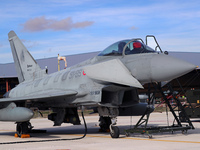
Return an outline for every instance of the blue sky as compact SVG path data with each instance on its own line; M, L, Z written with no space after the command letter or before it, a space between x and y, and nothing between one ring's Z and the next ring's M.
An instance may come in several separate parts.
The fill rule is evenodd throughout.
M144 39L147 34L155 35L160 45L163 50L171 51L200 52L200 0L169 0L165 1L159 0L141 0L137 1L123 0L41 0L8 0L4 1L2 0L0 6L0 63L6 63L13 62L13 60L7 35L10 30L14 30L33 56L34 58L39 59L43 58L56 57L58 53L61 55L67 55L97 51L101 51L111 44L122 39L136 38L140 38Z

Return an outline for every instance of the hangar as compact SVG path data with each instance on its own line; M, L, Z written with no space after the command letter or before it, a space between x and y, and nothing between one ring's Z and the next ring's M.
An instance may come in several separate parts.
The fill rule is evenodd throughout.
M4 94L11 89L17 85L18 83L17 73L16 72L14 63L8 63L6 64L0 64L0 97L3 97ZM171 80L172 84L175 88L180 88L179 85L180 84L183 86L185 86L185 89L191 88L200 89L200 79L199 72L200 74L200 69L195 70L197 71L193 71L179 78L180 83L176 80L172 81ZM173 56L177 58L185 60L198 66L200 66L200 52L169 52L169 55ZM67 60L68 67L72 66L86 60L95 56L100 52L89 52L91 53L86 53L70 55L64 56L68 59ZM58 62L57 57L51 57L53 58L48 58L40 59L36 60L40 67L43 69L46 67L48 68L48 73L52 73L58 71ZM60 68L64 70L64 63L60 63ZM159 62L157 63L161 63L163 62Z

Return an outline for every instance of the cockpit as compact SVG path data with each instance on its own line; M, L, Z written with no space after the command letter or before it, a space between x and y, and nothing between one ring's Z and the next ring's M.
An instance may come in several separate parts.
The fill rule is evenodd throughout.
M98 56L113 56L130 55L134 54L149 53L156 53L156 51L146 45L138 40L123 40L118 42L117 42L111 45L101 52Z

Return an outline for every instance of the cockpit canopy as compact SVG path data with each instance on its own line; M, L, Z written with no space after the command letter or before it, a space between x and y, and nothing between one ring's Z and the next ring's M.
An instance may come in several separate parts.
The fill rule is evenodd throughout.
M119 56L125 54L123 55L128 55L144 53L153 53L157 52L143 43L137 40L123 40L118 42L117 42L111 45L101 52L98 56Z

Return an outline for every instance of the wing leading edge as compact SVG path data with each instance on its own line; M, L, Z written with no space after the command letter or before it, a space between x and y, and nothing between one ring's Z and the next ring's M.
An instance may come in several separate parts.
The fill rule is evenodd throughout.
M0 102L8 102L23 101L29 100L44 101L52 99L64 97L74 96L79 93L76 91L70 90L64 91L50 90L48 91L43 91L45 92L35 94L22 97L8 98L2 98L1 97Z

